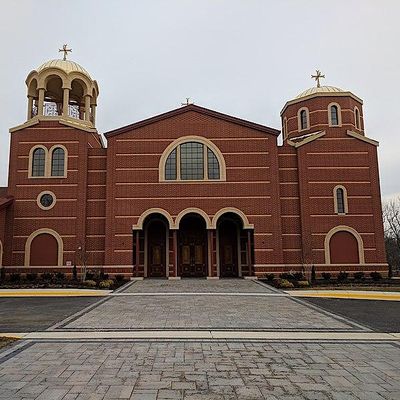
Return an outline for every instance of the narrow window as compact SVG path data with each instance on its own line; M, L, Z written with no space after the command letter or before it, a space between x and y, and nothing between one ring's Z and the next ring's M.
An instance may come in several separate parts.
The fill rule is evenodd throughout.
M176 156L177 152L177 149L174 149L167 158L165 166L165 179L168 180L176 180L177 178L177 160Z
M337 213L340 214L345 214L345 207L344 190L341 188L337 188L336 192L337 206Z
M45 176L45 153L44 149L40 148L38 148L33 152L32 163L32 176L37 177L41 177Z
M307 112L306 110L302 110L300 113L300 116L301 130L308 129Z
M65 151L61 148L57 148L53 150L52 155L51 172L51 176L64 176L65 174Z
M331 125L333 126L337 126L339 125L338 108L336 105L332 105L330 108Z
M200 180L204 179L204 157L203 144L195 142L188 142L180 145L180 156L181 178L183 180Z
M219 163L217 158L213 152L213 151L208 148L207 150L208 164L208 179L220 179L220 172Z
M357 129L360 129L360 116L358 108L355 108L355 125Z

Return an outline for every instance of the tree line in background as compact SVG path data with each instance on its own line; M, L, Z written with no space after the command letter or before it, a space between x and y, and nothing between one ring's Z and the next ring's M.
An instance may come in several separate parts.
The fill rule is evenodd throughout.
M398 198L388 201L383 204L383 215L385 238L385 245L386 249L387 261L389 265L389 277L393 274L398 274L400 271L400 195Z

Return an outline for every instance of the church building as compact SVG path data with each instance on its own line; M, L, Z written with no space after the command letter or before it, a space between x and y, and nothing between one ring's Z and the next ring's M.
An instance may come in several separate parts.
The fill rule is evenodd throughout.
M286 102L281 112L283 144L278 146L279 130L188 103L181 107L104 133L106 144L96 127L96 109L99 90L97 83L84 68L65 58L46 62L27 76L27 121L9 130L11 137L8 188L0 188L0 263L9 272L42 272L48 270L71 273L73 266L87 265L91 269L101 268L106 273L141 278L201 278L258 277L292 271L309 271L313 266L318 276L323 272L386 271L377 152L378 142L366 136L363 115L363 101L353 93L334 87L320 85L321 72L314 76L318 84Z

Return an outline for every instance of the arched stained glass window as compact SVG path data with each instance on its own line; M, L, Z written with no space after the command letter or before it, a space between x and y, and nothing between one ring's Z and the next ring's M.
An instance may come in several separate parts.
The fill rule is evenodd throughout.
M35 177L41 177L45 176L45 163L46 159L45 150L42 148L38 148L34 150L32 158L32 171L31 175Z
M51 170L51 176L64 176L65 174L65 153L63 149L59 147L54 149L52 153Z
M213 152L208 148L207 150L208 164L208 179L220 179L220 171L219 162L217 158Z
M174 149L169 155L166 161L165 168L165 179L168 180L176 180L177 178L177 149Z
M339 125L339 121L338 108L336 105L332 105L330 108L331 124L332 126L336 126Z
M164 167L164 180L180 180L184 181L199 180L220 180L221 178L220 162L217 156L211 148L209 148L207 144L195 141L187 141L176 146L167 156Z

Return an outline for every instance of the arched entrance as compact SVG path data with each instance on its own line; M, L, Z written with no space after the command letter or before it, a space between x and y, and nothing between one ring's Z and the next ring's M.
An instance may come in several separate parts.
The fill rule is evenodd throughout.
M179 224L178 243L178 275L184 277L207 277L207 234L205 221L199 214L189 213L183 217Z
M359 252L357 239L355 237L352 233L345 231L339 231L334 233L329 242L330 260L332 264L359 264Z
M30 250L30 266L58 266L58 252L59 252L57 239L52 235L48 233L43 233L34 237L31 243Z
M167 242L168 232L168 222L165 217L160 214L153 214L146 218L145 224L146 260L145 258L146 270L146 276L152 278L167 277L167 257L168 247Z

